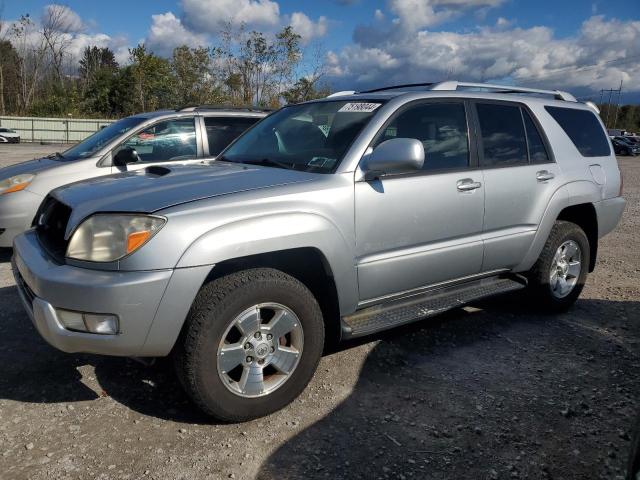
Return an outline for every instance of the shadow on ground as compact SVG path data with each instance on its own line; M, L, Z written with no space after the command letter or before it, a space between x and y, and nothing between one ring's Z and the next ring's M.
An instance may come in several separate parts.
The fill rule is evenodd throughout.
M315 423L276 450L263 465L257 479L351 479L398 478L402 479L613 478L624 473L632 421L640 405L640 315L639 302L581 300L567 315L541 316L524 309L522 296L514 295L480 303L475 311L458 310L432 321L427 321L387 333L369 355L351 395L329 415Z
M339 478L610 478L623 472L631 420L640 404L640 307L639 302L580 300L568 314L544 317L526 309L521 296L513 295L487 301L361 341L380 341L366 360L352 394L331 413L280 447L262 466L258 479ZM166 361L150 368L128 359L64 354L48 346L38 335L20 306L15 287L0 288L0 364L7 366L0 377L0 398L23 402L46 403L88 401L108 396L143 415L187 423L211 423L188 401ZM97 381L89 386L77 368L93 364Z

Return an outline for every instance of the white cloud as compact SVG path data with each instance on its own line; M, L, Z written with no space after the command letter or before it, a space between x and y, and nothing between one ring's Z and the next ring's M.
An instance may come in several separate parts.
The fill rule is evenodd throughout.
M169 56L175 47L181 45L187 45L192 47L196 47L208 44L208 39L206 35L192 32L185 28L180 19L175 16L172 12L167 12L163 14L152 15L152 23L146 41L146 43L150 50L159 55Z
M317 22L313 22L308 16L301 12L295 12L291 15L290 24L295 32L302 36L303 42L307 42L312 39L322 37L327 33L328 27L328 19L324 16L320 16Z
M389 0L389 9L398 16L393 20L404 27L412 30L418 28L429 27L447 21L465 11L475 9L483 9L497 7L505 1L503 0Z
M43 9L42 19L45 21L50 20L51 26L56 27L58 30L71 33L77 33L82 31L85 27L84 23L81 18L77 13L67 6L58 4L48 4Z
M445 79L511 81L523 85L538 87L590 90L617 87L622 77L626 89L640 91L640 21L607 20L599 15L585 21L577 35L571 38L557 38L552 30L546 27L518 28L501 27L480 29L469 33L437 32L417 29L409 30L396 24L383 31L378 27L362 27L355 31L355 43L329 55L327 59L330 74L340 79L340 86L358 88L393 83L424 82Z
M280 22L280 13L279 4L271 0L182 0L181 4L184 15L185 24L194 30L200 32L215 33L220 30L221 22L231 22L235 27L243 23L252 28L276 27Z

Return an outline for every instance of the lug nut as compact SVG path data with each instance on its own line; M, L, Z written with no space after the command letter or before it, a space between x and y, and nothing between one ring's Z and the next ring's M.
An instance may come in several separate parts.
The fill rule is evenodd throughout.
M250 343L246 343L244 346L245 349L247 350L251 349L251 345Z
M270 350L271 353L274 353L275 349L274 347L271 347Z
M260 339L261 338L261 334L260 332L256 332L254 336L256 339Z
M267 334L267 340L272 340L273 336L272 334Z
M246 362L249 363L251 363L253 361L253 357L249 356L246 357Z
M260 359L258 362L258 364L262 365L263 364L265 363L264 359Z

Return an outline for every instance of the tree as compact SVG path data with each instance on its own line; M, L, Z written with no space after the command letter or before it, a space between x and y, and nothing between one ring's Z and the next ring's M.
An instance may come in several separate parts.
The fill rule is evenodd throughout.
M19 87L18 98L19 106L18 108L21 113L27 112L31 105L41 76L43 64L47 50L46 42L42 36L38 34L35 25L28 14L21 16L19 20L11 27L10 33L13 39L12 43L18 55L18 77Z
M133 77L136 103L136 108L142 111L147 111L157 109L161 106L165 107L171 105L172 81L171 71L169 61L163 58L159 57L148 51L143 44L139 44L136 48L129 49L131 65L131 73Z
M319 87L317 86L317 82L310 78L302 77L292 87L285 91L281 94L288 104L292 104L329 96L330 90L327 86Z
M42 36L46 44L54 71L54 73L61 86L63 83L63 64L69 48L73 40L70 34L74 27L74 21L71 16L69 8L65 6L56 4L49 4L45 9L41 20L42 28Z
M175 93L175 100L177 105L182 105L215 103L221 100L222 96L219 88L216 84L216 79L212 69L212 53L210 49L205 47L191 48L184 45L174 49L172 57L171 66L174 77Z

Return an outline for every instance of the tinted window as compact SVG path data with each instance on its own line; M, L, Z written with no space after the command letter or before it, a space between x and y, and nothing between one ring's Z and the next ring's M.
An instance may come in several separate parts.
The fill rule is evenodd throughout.
M526 141L520 108L516 106L497 104L478 104L477 108L480 125L483 150L482 166L488 167L493 166L524 165L528 164Z
M469 163L469 154L467 125L464 105L460 103L449 104L429 103L410 107L403 111L392 120L374 143L374 146L393 138L413 138L422 142L425 150L425 157L424 170L440 170L466 168Z
M545 163L550 161L544 143L540 134L529 113L524 108L522 111L527 137L529 153L530 163Z
M132 136L118 148L115 153L122 148L127 147L134 148L143 162L155 162L194 159L197 155L194 118L190 118L177 118L160 122Z
M261 118L239 117L204 117L209 147L209 154L213 156L217 155L236 138Z
M557 122L568 136L582 155L586 157L607 156L611 154L609 142L606 137L603 128L593 112L585 110L581 110L568 108L547 106L545 108Z

